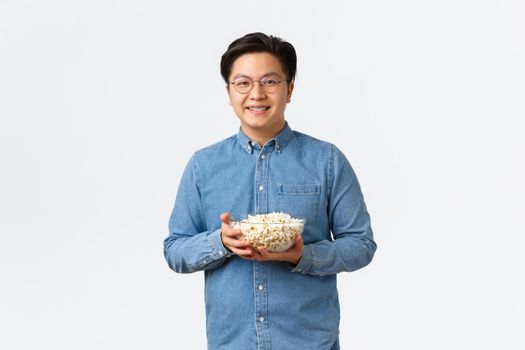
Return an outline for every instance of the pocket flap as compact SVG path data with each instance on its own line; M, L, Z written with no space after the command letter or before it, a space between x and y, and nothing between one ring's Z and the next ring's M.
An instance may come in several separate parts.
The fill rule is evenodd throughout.
M280 184L278 187L278 194L286 194L303 195L320 194L320 190L321 186L319 185L292 185Z

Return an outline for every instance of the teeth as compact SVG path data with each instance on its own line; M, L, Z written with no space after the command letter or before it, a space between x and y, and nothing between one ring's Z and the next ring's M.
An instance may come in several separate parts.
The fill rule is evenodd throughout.
M248 108L252 111L263 111L268 109L270 107L250 107Z

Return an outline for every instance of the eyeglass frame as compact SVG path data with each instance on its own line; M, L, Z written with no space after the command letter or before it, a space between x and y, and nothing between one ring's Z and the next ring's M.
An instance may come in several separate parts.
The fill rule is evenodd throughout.
M262 89L267 93L271 94L276 92L282 82L286 82L290 83L292 81L288 79L276 80L278 85L277 86L275 90L275 91L270 92L266 91L265 87L261 84L261 81L263 81L266 79L271 79L268 77L264 77L263 79L259 80L253 80L247 77L240 77L237 79L246 79L251 81L251 85L249 90L245 92L242 92L238 91L235 85L235 81L233 82L229 82L229 84L233 85L236 92L240 93L241 94L247 94L251 92L254 86L254 82L258 82Z

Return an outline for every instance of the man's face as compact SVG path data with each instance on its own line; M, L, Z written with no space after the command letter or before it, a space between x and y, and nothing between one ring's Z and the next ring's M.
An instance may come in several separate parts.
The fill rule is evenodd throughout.
M266 92L259 83L254 82L250 91L244 94L237 91L232 84L228 84L228 92L231 104L234 110L241 122L241 128L249 137L260 140L272 137L280 131L284 126L284 113L287 101L289 103L293 88L293 82L288 84L286 81L286 75L278 59L270 53L248 53L237 58L233 63L229 81L233 83L236 79L243 78L248 78L254 81L266 80L281 81L273 92Z

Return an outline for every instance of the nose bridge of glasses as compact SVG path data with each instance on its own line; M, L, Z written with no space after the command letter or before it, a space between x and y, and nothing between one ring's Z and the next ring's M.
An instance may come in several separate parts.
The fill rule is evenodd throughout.
M250 92L254 92L252 91L259 92L268 92L265 90L267 90L261 81L262 80L253 80L250 88ZM259 84L254 84L257 83ZM255 86L258 85L257 87Z

